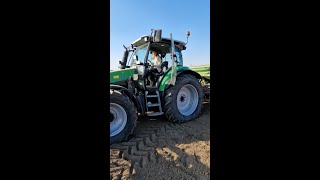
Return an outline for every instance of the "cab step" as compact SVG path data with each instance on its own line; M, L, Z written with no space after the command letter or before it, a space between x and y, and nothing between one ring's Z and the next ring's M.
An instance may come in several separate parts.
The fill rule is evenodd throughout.
M146 112L147 116L158 116L163 115L163 112Z
M147 95L147 97L158 97L158 95Z
M149 116L159 116L163 114L161 104L160 98L159 91L145 91L145 95L146 107L147 110L146 115ZM151 111L150 112L149 107L157 107L158 111ZM154 103L151 103L151 100L148 99L153 98L153 100ZM157 102L154 102L155 101L154 98L156 98Z
M148 102L147 107L153 107L160 106L160 103L155 103L153 104L149 103Z

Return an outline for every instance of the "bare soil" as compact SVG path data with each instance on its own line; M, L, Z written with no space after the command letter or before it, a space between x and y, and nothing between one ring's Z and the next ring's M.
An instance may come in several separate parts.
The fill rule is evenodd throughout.
M158 117L154 119L147 119L138 121L135 135L127 142L118 143L110 146L110 179L130 179L134 180L143 179L195 179L199 180L206 179L210 179L210 103L205 102L200 117L192 121L181 124L176 124L168 121L163 117Z

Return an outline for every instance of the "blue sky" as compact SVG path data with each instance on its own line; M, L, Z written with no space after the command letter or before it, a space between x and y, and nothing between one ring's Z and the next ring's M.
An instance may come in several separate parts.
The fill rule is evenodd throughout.
M128 46L135 40L139 38L140 36L150 34L151 29L162 29L162 37L170 37L170 33L173 33L173 38L179 40L186 42L186 32L190 30L191 34L188 41L187 48L184 52L183 50L184 65L188 66L193 65L210 64L210 0L111 0L110 5L110 69L117 69L118 63L122 58L124 49L123 45Z

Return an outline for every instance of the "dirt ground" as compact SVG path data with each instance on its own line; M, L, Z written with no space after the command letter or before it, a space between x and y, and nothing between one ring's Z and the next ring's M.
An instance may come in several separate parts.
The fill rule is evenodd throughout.
M202 113L198 119L182 124L175 124L164 119L164 117L159 117L155 119L145 120L139 121L137 126L135 135L127 142L118 143L110 146L110 179L131 179L135 180L142 179L194 179L198 180L206 179L210 179L210 103L206 102L203 104Z

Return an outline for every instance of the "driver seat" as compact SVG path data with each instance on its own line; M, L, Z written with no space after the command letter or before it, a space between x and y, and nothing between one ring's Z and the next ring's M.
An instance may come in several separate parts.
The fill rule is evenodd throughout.
M167 61L163 61L161 65L157 65L153 67L155 68L150 69L148 73L149 73L149 77L151 73L152 73L151 77L150 77L153 82L152 84L157 86L157 83L159 79L168 69L168 63Z

